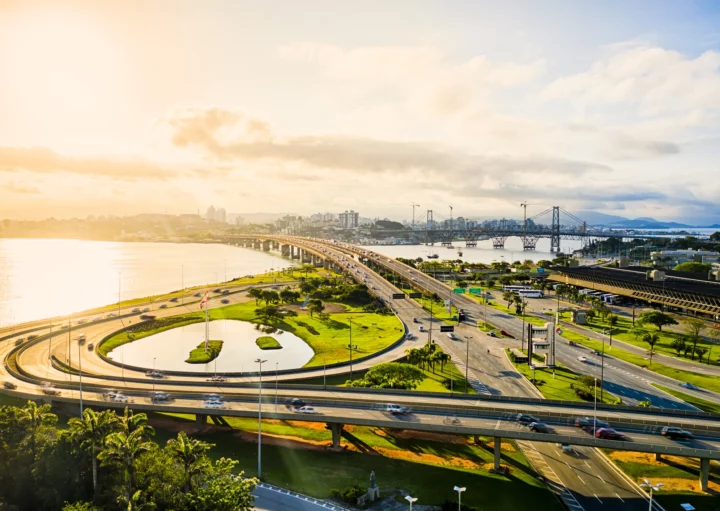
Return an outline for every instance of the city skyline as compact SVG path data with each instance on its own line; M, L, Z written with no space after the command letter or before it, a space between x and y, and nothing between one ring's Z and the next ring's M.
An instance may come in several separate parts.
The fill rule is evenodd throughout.
M720 152L720 9L713 3L608 2L590 7L559 1L542 5L459 2L449 7L439 2L366 3L363 8L320 1L297 4L278 1L260 5L217 1L200 10L191 2L172 2L101 4L80 1L9 2L0 7L0 59L6 79L0 86L0 189L2 218L84 217L90 214L190 213L217 202L230 211L294 212L305 215L321 210L374 212L374 216L407 219L411 203L435 210L451 204L466 217L518 217L519 202L526 201L539 211L556 204L569 211L590 210L632 218L647 217L696 224L720 222L717 175Z

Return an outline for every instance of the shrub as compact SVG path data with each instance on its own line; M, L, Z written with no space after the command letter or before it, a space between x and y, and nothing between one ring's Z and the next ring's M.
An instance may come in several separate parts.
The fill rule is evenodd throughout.
M356 484L351 486L347 487L341 491L336 489L331 489L331 496L346 503L351 504L357 504L357 499L366 493L366 490Z

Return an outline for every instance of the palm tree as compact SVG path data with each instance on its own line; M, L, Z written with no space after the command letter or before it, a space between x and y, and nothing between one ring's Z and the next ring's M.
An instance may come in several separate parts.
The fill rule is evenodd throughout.
M119 423L122 431L129 435L135 431L141 431L141 435L146 439L155 434L154 428L150 426L149 427L147 414L143 413L135 413L127 407L125 407L123 416L119 416Z
M68 423L70 430L70 438L81 445L82 447L91 451L93 483L93 491L97 492L97 451L104 443L106 437L112 430L117 423L117 417L114 412L108 410L98 413L91 409L85 409L81 418L71 418Z
M171 455L183 465L184 485L184 490L187 494L191 489L192 477L201 471L204 465L206 458L206 453L213 445L199 440L188 437L184 432L180 432L176 439L172 439L168 441L167 447Z
M654 352L654 348L655 344L659 341L659 337L657 333L648 333L643 336L643 341L650 345L650 362L651 364Z
M31 451L33 460L35 460L36 456L37 436L40 430L44 427L54 425L57 421L57 415L51 413L51 407L48 403L40 406L34 401L28 401L27 405L21 409L21 420L25 423L27 423L30 434Z
M444 366L445 364L450 362L452 357L448 354L444 352L440 352L438 358L439 363L440 361L441 367L441 371L444 371Z
M708 352L708 348L706 348L702 346L696 346L694 349L694 353L698 355L699 362L702 362L702 359L704 355Z
M120 466L123 471L123 476L125 488L125 501L130 502L133 494L133 467L135 459L141 452L151 450L155 445L154 443L145 441L142 437L142 430L136 430L128 435L124 432L119 432L111 433L106 439L104 450L99 453L98 457L101 461L103 465L112 464Z

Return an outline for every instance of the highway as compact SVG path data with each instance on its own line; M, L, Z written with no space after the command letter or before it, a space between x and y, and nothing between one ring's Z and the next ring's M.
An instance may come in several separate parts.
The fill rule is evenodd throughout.
M410 429L445 430L465 434L501 435L518 439L524 453L563 501L573 509L598 509L602 506L613 506L624 509L642 509L648 507L638 489L592 448L578 447L575 456L562 456L555 443L559 439L580 445L628 446L637 450L679 449L687 454L718 449L715 433L700 436L689 446L670 441L658 435L657 426L637 427L631 423L621 429L631 440L625 444L594 440L587 433L568 425L569 417L588 414L587 410L554 409L539 402L528 404L527 397L540 397L535 388L514 370L497 341L477 331L473 322L481 318L482 305L471 300L464 308L471 313L472 323L458 326L459 341L451 341L434 325L432 338L451 354L455 363L464 371L463 362L468 355L470 378L480 397L472 401L471 411L449 396L441 397L366 394L360 391L347 392L278 390L279 399L300 396L316 404L322 412L315 420L333 423L391 425L396 418L388 417L376 408L384 402L401 402L418 410L412 417L395 426ZM108 364L94 353L81 349L87 403L96 403L102 406L125 405L99 400L98 389L120 388L135 401L132 405L139 409L165 408L190 413L251 416L257 413L257 405L250 402L253 389L237 387L258 380L254 375L231 377L226 385L215 385L203 381L204 377L172 376L156 382L144 376L144 372L118 368ZM348 256L349 249L311 243L314 252L333 261L382 296L413 333L419 333L413 317L429 327L429 315L413 300L394 300L388 299L397 289L374 272ZM24 347L17 357L17 363L34 377L29 382L17 381L18 391L24 395L38 395L37 381L54 381L63 393L53 401L78 401L77 378L48 365L49 339ZM533 413L554 425L557 434L547 435L531 432L509 420L518 410ZM97 341L135 318L110 318L103 322L82 325L89 342ZM204 410L202 402L202 392L224 393L228 407L220 410ZM156 386L179 396L169 405L152 404L147 393ZM406 348L423 345L429 334L411 340L407 339L385 356L384 360L401 358ZM503 402L501 416L486 409L497 405L490 396L484 401L483 395L517 397L518 403ZM637 413L600 411L598 417L607 417L613 425L624 425L623 413L640 417ZM419 272L406 271L403 264L397 270L407 272L431 289L439 283ZM52 352L61 359L65 359L67 340L53 344ZM186 312L187 308L178 307L153 311L159 316L168 316ZM309 374L283 375L283 382L323 374L321 368ZM510 316L487 319L494 324L496 318L506 321L508 326L499 326L511 332L519 328ZM447 406L453 406L461 424L444 423L449 414ZM4 357L13 349L12 337L0 345L0 352ZM577 479L574 471L583 467L595 476ZM275 415L274 404L265 403L263 414ZM328 399L346 401L350 398L355 401L352 405L328 403ZM235 293L230 299L236 302L248 299L243 293ZM103 375L124 376L124 381L110 381ZM295 240L295 244L309 249L309 240ZM219 297L210 301L210 307L222 306ZM72 367L77 367L76 346L74 342ZM366 362L368 367L380 361L379 357ZM427 403L437 409L420 411ZM438 293L448 293L448 288L436 287ZM689 420L663 417L684 424ZM190 388L199 395L185 396ZM345 374L348 368L337 368ZM634 385L631 378L626 385ZM553 416L555 410L561 417Z

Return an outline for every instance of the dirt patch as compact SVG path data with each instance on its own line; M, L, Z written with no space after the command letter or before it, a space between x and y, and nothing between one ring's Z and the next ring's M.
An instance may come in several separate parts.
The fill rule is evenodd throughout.
M702 493L699 486L699 481L692 479L670 478L654 478L651 479L653 484L661 483L665 485L662 489L664 491L680 491ZM714 481L710 480L708 489L712 493L720 492L720 485Z
M378 454L389 458L415 462L425 463L444 466L448 466L469 469L478 469L482 466L470 460L456 457L452 457L447 459L436 455L424 453L417 453L409 451L405 451L376 447L375 450ZM350 450L354 450L351 446Z
M401 430L388 430L376 429L373 433L383 437L389 437L406 440L419 440L455 444L467 444L472 442L466 437L456 435L435 433L419 431Z
M610 459L627 463L633 463L644 464L654 466L666 466L669 464L677 465L694 469L699 469L699 460L694 458L686 458L668 455L663 455L663 460L655 460L655 455L650 453L616 451L608 455Z

